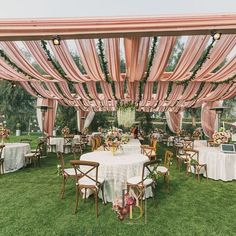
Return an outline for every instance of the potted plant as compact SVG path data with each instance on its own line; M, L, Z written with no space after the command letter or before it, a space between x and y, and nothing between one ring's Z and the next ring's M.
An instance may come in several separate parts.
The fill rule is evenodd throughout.
M21 125L22 124L18 123L16 125L16 136L20 136L21 134L21 130L20 129Z

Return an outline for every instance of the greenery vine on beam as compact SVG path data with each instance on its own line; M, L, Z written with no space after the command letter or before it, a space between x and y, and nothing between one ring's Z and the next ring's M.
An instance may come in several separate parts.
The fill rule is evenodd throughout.
M19 72L24 75L30 79L34 79L36 80L38 79L32 76L26 72L12 61L5 53L3 50L0 50L0 55L5 61L5 62L18 72Z
M185 88L186 88L186 87L190 81L192 81L195 77L197 73L201 68L204 63L207 59L209 55L211 50L213 47L213 45L216 40L216 38L215 40L213 36L212 39L212 41L208 47L207 48L203 56L197 63L194 68L191 77L183 81L177 82L180 84L184 84Z
M102 69L105 76L105 79L107 83L111 83L111 79L110 81L107 65L107 62L105 58L104 49L103 43L101 38L99 38L98 41L99 56L101 63Z
M41 40L41 45L45 52L47 56L49 61L51 61L51 62L54 67L62 77L64 79L68 81L68 79L66 77L65 73L61 67L57 65L55 61L54 61L48 48L47 47L47 42L43 40Z
M149 60L146 74L143 80L145 81L143 82L146 82L150 74L150 72L153 62L156 49L157 39L157 37L154 37L153 40L151 50L150 56Z

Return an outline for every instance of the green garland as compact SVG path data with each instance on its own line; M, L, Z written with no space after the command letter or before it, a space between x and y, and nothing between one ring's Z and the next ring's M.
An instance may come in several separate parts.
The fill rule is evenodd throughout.
M171 82L173 81L169 82L168 86L167 95L165 99L165 101L169 99L168 98L172 90L173 86L173 82Z
M199 95L201 92L205 84L205 82L201 82L201 83L196 93L192 99L190 99L190 101L197 100Z
M224 84L226 83L235 82L233 81L236 77L236 74L234 74L234 75L230 77L226 80L218 82L211 82L211 84L218 84L216 85L220 84Z
M211 50L213 47L213 45L216 40L212 37L212 41L208 47L207 48L204 55L203 56L197 63L194 68L191 76L188 79L181 81L176 82L179 84L184 84L185 88L187 87L188 83L188 82L192 81L195 77L197 73L201 68L204 63L207 59L209 55Z
M139 83L139 100L137 101L141 101L142 99L142 93L144 85L145 82L142 80L140 80Z
M84 91L88 97L90 101L94 100L90 95L88 91L87 84L86 83L82 83L82 88L83 86Z
M100 57L102 69L105 76L105 79L107 83L111 83L111 79L110 81L107 65L107 62L105 58L104 49L103 43L101 38L99 38L98 41L99 57Z
M143 82L146 82L150 74L150 72L153 62L156 49L157 39L157 37L154 37L153 40L151 50L150 56L149 60L146 74L143 80L145 81Z
M54 67L62 77L63 78L68 81L69 81L66 77L66 75L64 71L61 67L57 65L55 61L54 61L48 48L47 47L47 42L43 40L41 40L41 45L45 52L47 56L49 61L51 61L51 62Z
M8 64L14 69L18 72L19 72L24 75L28 77L29 79L33 79L38 80L38 79L30 75L17 65L7 56L3 50L0 50L0 56L4 59L7 64Z
M142 97L142 93L144 86L144 85L147 81L148 78L150 74L150 72L153 62L155 54L157 41L157 37L154 37L153 40L151 50L150 56L148 64L147 71L144 78L143 79L139 81L139 101L141 101Z
M101 65L102 69L105 76L105 79L107 83L111 84L112 92L112 94L115 100L117 100L117 98L115 94L115 85L114 81L113 81L110 79L108 70L107 63L108 63L105 57L104 50L104 46L101 38L99 38L98 41L99 59L100 57Z

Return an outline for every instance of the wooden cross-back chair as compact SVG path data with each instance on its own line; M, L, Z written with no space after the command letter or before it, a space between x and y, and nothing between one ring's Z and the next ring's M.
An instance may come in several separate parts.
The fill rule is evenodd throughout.
M56 144L52 144L51 142L51 138L53 138L53 136L47 136L47 147L49 152L56 152L57 145Z
M36 150L34 152L28 153L24 155L25 159L26 166L28 164L32 164L33 162L33 165L35 168L37 164L40 168L40 160L42 156L43 152L44 145L44 141L40 141L37 146Z
M64 152L65 154L67 148L68 150L69 148L69 152L72 152L72 148L74 135L67 135L69 136L64 136L63 153Z
M141 145L141 153L147 156L148 156L149 159L152 160L156 159L157 144L157 140L156 138L152 138L150 144L151 145Z
M59 159L61 170L62 179L61 194L61 198L63 199L65 195L65 186L66 182L69 178L76 179L76 176L74 168L65 168L64 157L63 153L61 152L57 152L57 158Z
M206 163L200 163L199 160L199 152L200 151L192 149L194 150L184 150L188 153L189 157L189 160L187 164L187 172L191 172L191 166L193 166L194 170L195 177L196 177L198 181L200 181L200 177L201 171L203 168L206 174L206 180L208 180L207 165Z
M104 179L98 177L98 171L99 163L95 162L78 160L71 160L70 162L71 164L74 168L77 180L78 180L76 184L76 200L75 213L77 212L80 192L81 193L83 189L84 191L84 198L86 199L87 190L89 189L90 190L94 193L95 203L96 216L98 217L98 196L100 189L102 192L103 203L105 203L104 192Z
M164 166L161 166L161 165L157 167L157 171L158 175L160 175L164 177L164 180L167 184L169 190L170 174L170 166L171 160L173 156L173 153L171 151L167 150L166 149L164 161Z
M3 152L3 148L6 146L4 144L0 144L0 174L4 174L4 163Z
M157 160L152 160L144 163L143 166L141 175L132 177L127 180L127 187L128 193L131 188L135 190L136 190L137 196L141 201L142 202L145 192L145 190L146 188L151 186L153 189L155 183L153 177L154 176L153 173L155 174L159 161Z

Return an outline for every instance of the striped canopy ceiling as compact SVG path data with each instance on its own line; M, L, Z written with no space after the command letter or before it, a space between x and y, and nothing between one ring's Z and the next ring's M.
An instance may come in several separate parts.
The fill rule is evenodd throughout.
M187 107L197 107L206 102L228 99L236 95L236 87L234 77L236 77L236 53L235 49L236 41L235 31L236 27L236 15L210 15L206 16L178 16L126 18L122 17L110 18L22 20L0 20L0 77L13 82L21 86L33 96L56 100L63 105L73 106L84 111L92 110L97 111L114 110L118 103L134 103L137 110L150 111L172 111L177 112ZM185 46L172 72L167 70L169 61L175 50L177 42L182 42ZM214 41L211 36L212 31L222 32L221 40ZM60 45L53 45L51 40L54 35L59 35L62 40ZM207 58L200 67L199 64L208 51ZM125 71L121 71L121 62L124 58ZM153 49L154 40L158 41ZM75 60L79 57L80 61Z

